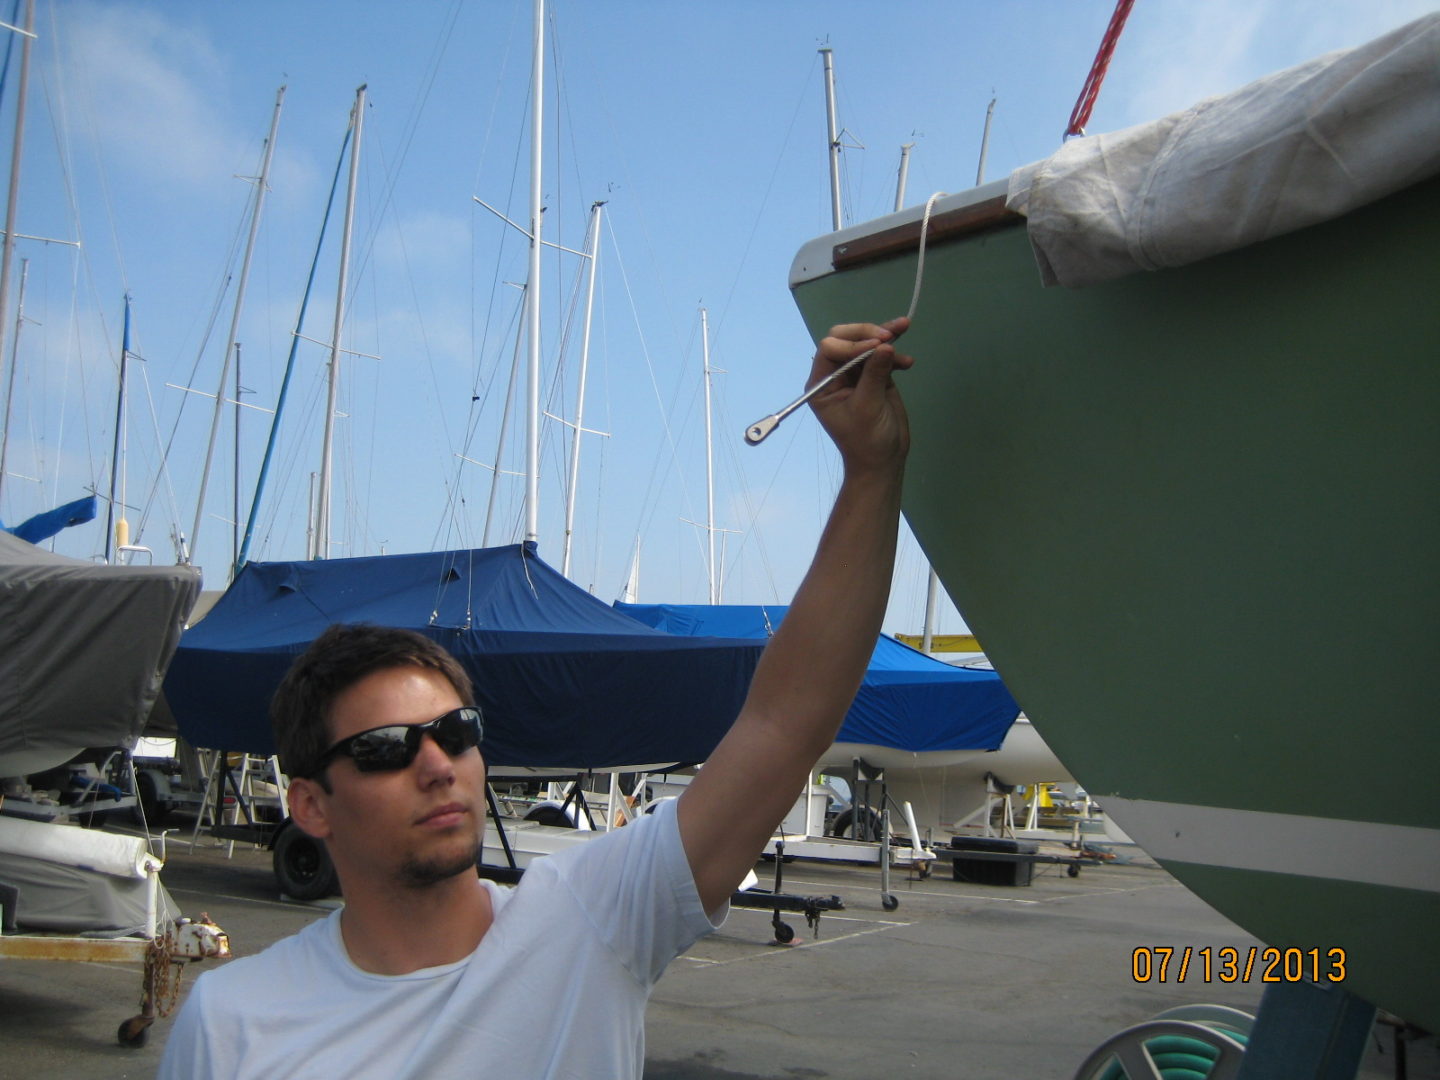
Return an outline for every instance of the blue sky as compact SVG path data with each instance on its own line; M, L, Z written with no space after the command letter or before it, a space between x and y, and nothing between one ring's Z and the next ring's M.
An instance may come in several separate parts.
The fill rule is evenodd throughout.
M493 460L527 254L521 238L472 200L477 196L522 221L527 217L530 0L393 4L251 0L246 4L40 1L17 233L84 241L82 249L19 241L30 263L1 516L8 524L108 483L123 293L134 296L134 353L126 431L126 517L158 562L174 561L173 531L191 534L212 403L166 384L216 391L250 189L280 85L288 86L241 331L244 402L271 409L356 86L369 84L345 344L340 409L332 556L479 545L488 497ZM890 211L900 144L914 142L908 203L973 182L986 104L997 98L988 179L1053 152L1114 5L1108 0L725 3L552 0L545 151L546 238L581 248L590 203L606 199L585 425L609 434L584 439L571 578L614 600L640 538L642 600L700 602L706 598L704 539L705 492L699 306L709 308L715 381L716 522L725 529L724 599L735 602L786 601L800 580L838 478L834 459L812 419L793 419L760 449L744 447L742 429L798 392L812 347L785 288L790 259L803 242L830 229L819 45L835 49L847 224ZM1328 50L1358 44L1433 8L1433 2L1138 0L1091 122L1092 133L1137 124ZM303 343L252 558L304 558L309 475L318 467L326 349ZM579 329L564 330L579 260L549 254L543 280L545 377L551 411L573 416ZM235 432L226 410L196 553L209 588L223 588L231 555ZM560 565L565 438L550 424L543 453L540 554ZM919 630L926 575L916 547L904 543L886 630ZM245 409L238 446L242 515L248 512L270 415ZM304 333L329 339L339 248L330 234ZM521 481L502 476L491 542L518 539ZM100 522L68 531L56 550L91 558L105 545ZM2 104L7 148L17 63L12 59ZM523 447L512 437L501 467L519 469ZM939 631L963 631L962 618L947 606Z

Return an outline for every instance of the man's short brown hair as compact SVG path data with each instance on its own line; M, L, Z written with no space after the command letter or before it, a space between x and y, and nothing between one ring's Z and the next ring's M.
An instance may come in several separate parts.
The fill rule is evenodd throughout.
M471 680L461 665L441 645L414 631L369 624L335 624L326 629L292 665L271 701L270 719L282 769L292 777L313 777L316 763L333 740L330 730L330 712L335 699L353 684L379 670L409 666L438 671L450 682L464 705L475 705Z

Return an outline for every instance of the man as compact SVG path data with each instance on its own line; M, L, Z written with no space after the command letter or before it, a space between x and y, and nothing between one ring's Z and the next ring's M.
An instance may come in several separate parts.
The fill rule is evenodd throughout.
M166 1080L212 1077L411 1077L636 1078L643 1074L643 1013L651 989L668 962L724 919L728 902L836 733L862 679L883 616L893 564L908 426L891 370L912 364L890 344L909 323L839 325L819 344L810 383L873 346L864 365L814 398L811 406L841 453L845 477L809 572L760 662L739 717L681 798L635 824L534 864L516 890L500 888L472 873L483 831L485 766L478 749L482 723L463 669L439 647L417 635L371 627L332 627L296 662L271 707L295 823L327 845L345 896L344 909L263 952L199 977L175 1025L160 1070Z

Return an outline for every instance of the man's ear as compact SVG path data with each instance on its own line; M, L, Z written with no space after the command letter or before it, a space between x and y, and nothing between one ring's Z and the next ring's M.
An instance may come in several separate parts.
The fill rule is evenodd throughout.
M303 832L317 839L325 839L332 835L327 815L328 795L319 783L313 779L295 778L289 782L287 797L290 816Z

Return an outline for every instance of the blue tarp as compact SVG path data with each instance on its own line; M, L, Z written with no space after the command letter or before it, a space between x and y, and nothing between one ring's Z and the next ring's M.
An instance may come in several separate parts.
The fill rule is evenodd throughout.
M63 529L92 521L96 514L97 500L95 496L88 496L34 516L17 526L9 527L0 522L0 528L32 544L38 544L56 535Z
M184 634L164 685L182 735L195 746L273 754L267 702L292 661L328 624L366 622L414 629L443 644L468 668L485 718L484 754L490 765L578 768L703 761L737 716L763 645L756 641L677 637L649 628L583 591L538 558L532 545L306 562L248 563L206 618Z
M998 749L1021 709L994 671L954 668L907 646L888 635L879 636L861 688L835 741L876 745L912 752ZM768 638L780 624L787 610L786 606L706 605L652 605L616 603L616 609L667 633L759 638Z

